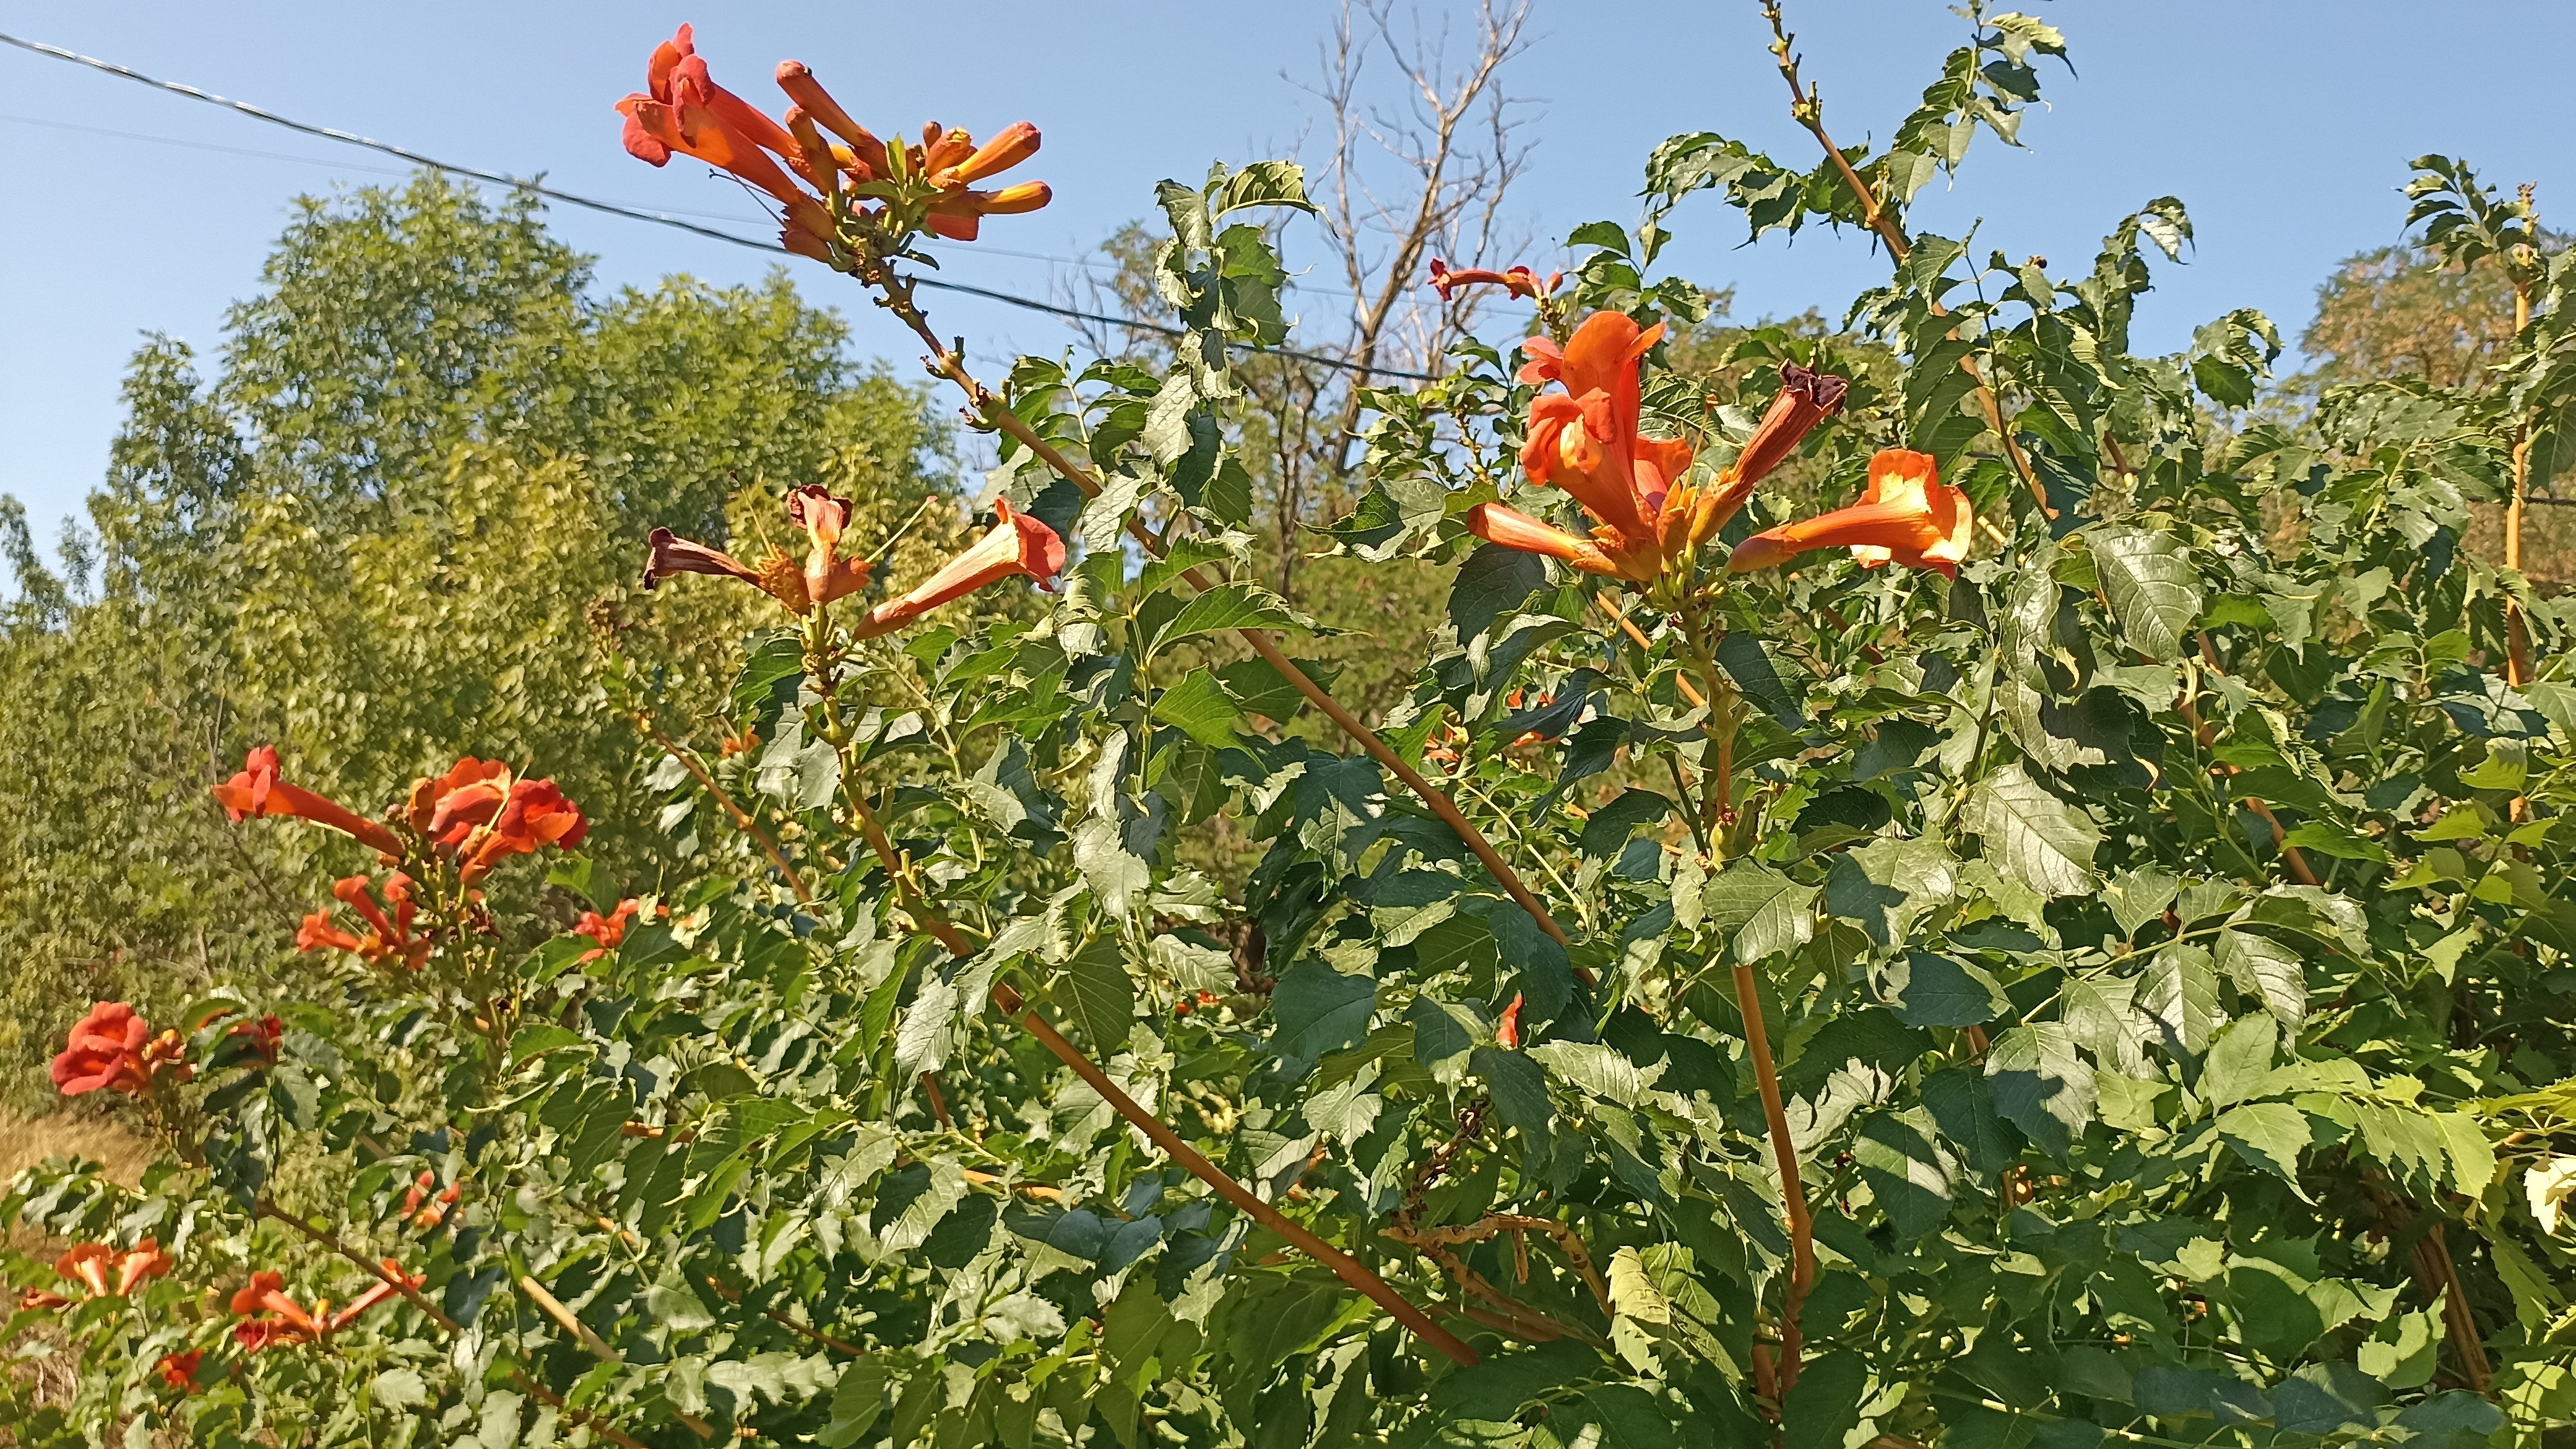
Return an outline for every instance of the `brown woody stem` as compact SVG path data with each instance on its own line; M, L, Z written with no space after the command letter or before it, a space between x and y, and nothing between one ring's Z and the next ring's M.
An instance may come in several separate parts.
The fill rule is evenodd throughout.
M671 740L648 715L639 711L634 716L647 730L660 748L680 762L728 814L736 826L754 839L789 885L801 903L811 905L814 897L775 840L758 822L739 806L695 757Z
M1768 1134L1780 1178L1782 1201L1792 1245L1792 1271L1784 1296L1780 1323L1781 1355L1778 1370L1779 1392L1784 1397L1797 1381L1802 1345L1800 1314L1816 1273L1812 1220L1807 1203L1801 1171L1769 1045L1755 976L1751 966L1739 963L1733 967L1734 982Z
M1140 1106L1097 1065L1077 1049L1007 984L995 983L991 999L1005 1015L1012 1016L1138 1130L1175 1161L1252 1218L1326 1266L1351 1287L1379 1304L1400 1322L1458 1364L1473 1367L1480 1359L1474 1349L1448 1332L1372 1270L1282 1214L1241 1185Z
M1780 0L1765 0L1764 11L1776 37L1770 48L1793 97L1792 115L1814 136L1864 210L1864 221L1880 238L1895 261L1902 263L1910 253L1910 245L1901 226L1822 125L1820 92L1800 81L1797 61L1791 50L1793 37L1786 31ZM1976 382L1978 399L1985 417L2045 517L2056 518L2058 513L2047 501L2046 490L2002 421L1999 402L1971 359L1963 358L1960 364ZM1935 316L1947 311L1936 297L1929 303Z

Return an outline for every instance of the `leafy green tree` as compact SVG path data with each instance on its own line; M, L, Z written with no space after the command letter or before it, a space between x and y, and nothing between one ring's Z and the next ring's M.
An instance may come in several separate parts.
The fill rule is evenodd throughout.
M742 495L764 514L788 486L821 481L887 528L948 488L945 440L917 393L853 362L841 320L802 302L782 274L755 289L717 289L684 278L598 297L585 259L551 238L528 197L493 202L426 173L405 186L300 202L251 299L233 307L219 367L201 380L184 345L154 339L133 360L109 474L67 559L49 566L14 513L0 523L18 585L0 629L0 740L0 988L13 1094L41 1084L30 1057L95 995L161 1003L271 961L290 937L323 862L290 839L243 836L193 788L230 772L247 743L279 742L320 786L368 797L462 751L545 762L599 814L601 869L651 874L652 811L639 803L640 738L602 699L592 674L592 627L613 617L626 648L687 678L722 664L738 633L739 604L719 594L638 595L645 532L663 522L723 536L729 498ZM947 543L959 521L941 504L915 549Z

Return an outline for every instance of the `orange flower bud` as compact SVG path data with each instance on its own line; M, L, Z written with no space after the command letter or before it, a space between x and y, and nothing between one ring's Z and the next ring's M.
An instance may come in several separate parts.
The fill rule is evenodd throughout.
M864 127L857 124L818 82L802 61L788 60L777 66L776 79L783 91L815 121L850 145L855 160L869 172L861 180L873 179L886 171L886 145Z
M1007 127L961 161L945 169L945 176L935 169L929 179L934 186L971 183L1010 169L1036 153L1041 145L1040 132L1031 122L1019 121Z

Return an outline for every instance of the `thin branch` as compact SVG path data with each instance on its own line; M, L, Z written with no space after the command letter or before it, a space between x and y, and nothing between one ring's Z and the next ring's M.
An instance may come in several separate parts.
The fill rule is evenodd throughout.
M1384 1308L1401 1323L1457 1363L1472 1368L1480 1359L1474 1349L1448 1332L1372 1270L1287 1217L1234 1180L1137 1103L1096 1064L1077 1049L1007 984L995 983L991 998L1004 1015L1017 1015L1021 1024L1126 1120L1187 1171L1200 1178L1251 1218L1325 1265L1350 1286Z
M1910 255L1910 245L1901 225L1823 127L1820 88L1801 81L1798 60L1792 49L1794 38L1786 29L1780 0L1764 0L1763 9L1775 36L1770 48L1792 95L1791 116L1810 131L1864 209L1865 221L1887 247L1893 260L1901 264ZM1980 404L1986 419L2044 516L2053 519L2059 514L2048 502L2046 491L2002 419L1999 400L1970 357L1961 359L1960 366L1975 380ZM1947 313L1942 303L1934 297L1929 304L1935 316Z
M647 712L637 711L634 717L671 758L678 760L729 815L736 827L752 837L790 886L800 903L811 905L815 898L773 837L751 816L738 805L696 758L669 738Z

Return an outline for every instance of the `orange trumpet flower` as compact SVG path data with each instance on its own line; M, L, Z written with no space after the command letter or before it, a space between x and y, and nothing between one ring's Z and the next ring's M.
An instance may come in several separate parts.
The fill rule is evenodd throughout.
M152 1040L149 1025L130 1005L120 1002L96 1002L87 1016L69 1031L65 1049L51 1063L51 1079L63 1096L80 1095L103 1088L138 1096L144 1091L157 1064L147 1059L147 1044Z
M579 964L605 956L620 946L628 926L639 909L639 902L632 897L618 902L613 911L604 916L595 911L584 911L572 934L587 935L600 944L584 954L577 960Z
M338 804L279 778L279 759L274 746L262 745L249 752L244 770L224 783L213 787L211 793L236 823L251 816L293 816L342 831L387 856L398 858L405 852L402 841L380 822L366 819Z
M1728 567L1738 573L1774 566L1815 548L1847 547L1865 568L1892 563L1954 576L1972 541L1974 511L1964 492L1938 480L1935 460L1928 454L1889 448L1873 456L1866 490L1858 504L1755 534L1735 549Z
M692 27L683 23L670 41L658 46L648 64L647 90L624 97L615 108L626 117L623 141L629 153L656 166L666 165L673 153L686 154L739 177L786 204L807 199L763 149L803 159L785 129L713 81L702 58L695 51Z
M806 531L810 545L802 578L805 596L809 604L825 603L864 590L871 576L871 564L860 558L839 558L837 548L851 516L851 503L818 485L804 485L790 491L785 504L789 520Z
M810 547L802 570L786 552L774 546L757 569L711 547L676 537L667 529L654 529L650 536L648 564L642 584L649 590L665 578L682 573L732 577L752 584L801 617L814 607L864 590L871 577L871 565L861 557L839 558L837 548L851 518L851 503L814 484L792 489L783 503L790 522L806 531Z
M1735 462L1704 488L1678 482L1693 460L1688 442L1647 438L1640 433L1639 361L1661 335L1661 327L1641 329L1623 314L1603 312L1588 317L1562 350L1543 336L1521 344L1531 359L1518 374L1523 382L1562 381L1567 392L1543 395L1532 403L1522 461L1530 478L1568 491L1598 523L1588 540L1500 504L1477 504L1464 518L1470 532L1494 544L1553 557L1583 571L1645 583L1684 560L1723 527L1758 483L1818 421L1841 406L1845 381L1791 364L1783 368L1783 389ZM1436 271L1435 283L1490 279Z
M168 1386L184 1391L194 1388L194 1380L203 1359L203 1352L198 1349L164 1355L156 1364L154 1371Z
M532 853L542 846L551 845L568 850L576 848L587 835L587 818L551 779L519 779L510 784L508 800L495 821L476 838L470 850L463 851L460 884L472 886L501 861L513 855Z
M77 1245L57 1258L55 1269L58 1275L84 1284L92 1297L110 1296L108 1277L109 1266L116 1255L115 1250L106 1243L90 1242Z
M1066 561L1063 540L1044 522L1016 513L1005 499L996 501L997 524L987 535L909 593L875 607L854 632L863 639L892 632L940 606L1009 576L1025 575L1050 592Z
M1662 514L1674 483L1691 463L1689 443L1641 436L1638 362L1663 334L1661 326L1643 329L1624 314L1604 311L1589 316L1562 349L1545 337L1530 338L1521 345L1530 358L1518 374L1524 383L1563 382L1566 392L1544 394L1532 403L1521 461L1532 481L1556 486L1571 495L1599 523L1588 542L1498 504L1471 509L1466 522L1472 532L1502 546L1546 554L1590 572L1651 582L1665 566Z

